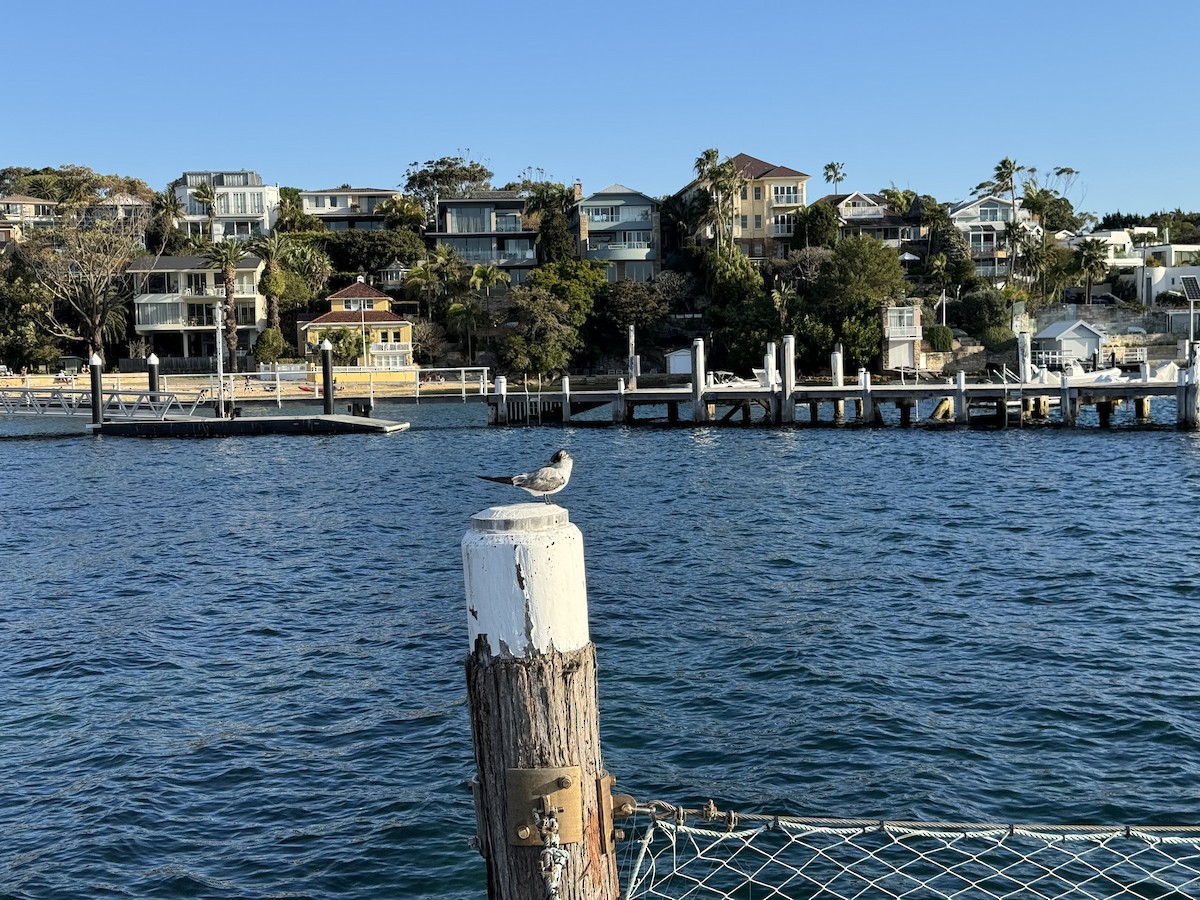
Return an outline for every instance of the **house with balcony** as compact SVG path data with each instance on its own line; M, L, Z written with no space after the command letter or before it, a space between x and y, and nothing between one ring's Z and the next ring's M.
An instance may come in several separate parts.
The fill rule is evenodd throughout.
M657 200L617 182L579 201L573 211L573 226L578 232L580 257L606 263L608 281L613 282L624 279L645 282L652 280L660 270L661 235Z
M745 154L738 154L731 159L745 181L733 203L731 221L727 222L736 245L742 253L753 259L787 256L796 223L796 214L807 205L806 185L810 176L795 169L770 163ZM676 196L686 196L701 188L694 179ZM710 228L701 237L708 240L715 239L715 232Z
M922 340L921 305L894 305L883 308L883 341L882 356L884 369L904 371L909 370L920 370L925 368L925 360L921 348Z
M40 227L48 227L57 224L57 202L23 195L9 195L0 198L0 224L11 227L18 227L25 230Z
M278 217L280 196L278 185L265 185L260 175L254 171L241 170L237 171L206 171L186 172L175 182L174 189L185 210L185 216L179 227L190 236L206 235L208 226L208 209L196 199L195 191L202 184L212 184L216 197L213 241L234 240L246 240L270 234Z
M1031 214L1017 203L1015 207L1011 199L997 195L988 195L952 204L949 211L950 222L962 232L968 243L978 276L1004 282L1011 276L1011 264L1006 232L1009 224L1015 221L1028 228L1033 227Z
M352 230L382 230L385 226L385 216L376 209L387 200L395 195L397 191L375 188L355 188L344 185L338 188L332 188L315 191L301 191L302 213L319 218L329 231Z
M328 299L330 310L310 320L303 320L298 323L298 346L306 348L307 356L319 358L319 346L323 340L336 330L346 328L358 333L363 351L356 360L356 365L388 370L409 368L413 366L412 323L392 312L391 299L388 295L372 287L360 276L355 283L331 294Z
M126 271L132 280L135 294L133 301L135 332L149 343L149 350L162 358L214 357L222 315L215 307L225 301L223 273L201 256L143 256L134 260ZM235 277L234 303L236 310L239 357L247 354L267 326L265 298L257 289L265 265L257 257L248 256L239 262Z
M814 201L814 205L825 204L833 206L838 215L839 236L843 238L859 235L869 236L898 251L905 245L919 241L922 235L921 214L919 206L902 213L892 210L883 194L854 192L846 194L831 194Z
M513 190L482 190L472 192L465 197L438 200L435 228L426 235L436 244L452 247L468 266L480 263L496 266L509 275L511 286L523 284L536 264L536 231L524 218L525 201L520 192Z

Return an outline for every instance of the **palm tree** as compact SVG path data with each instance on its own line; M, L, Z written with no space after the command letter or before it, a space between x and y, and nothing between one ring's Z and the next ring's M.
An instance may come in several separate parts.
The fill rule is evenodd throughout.
M384 216L386 227L406 229L419 234L424 232L426 225L426 214L424 205L414 198L401 194L395 194L385 200L376 207L375 212Z
M824 165L823 176L825 181L834 185L834 194L838 193L838 187L845 177L844 163L838 162L831 162Z
M922 223L927 229L927 258L932 255L933 240L936 233L951 225L951 220L946 208L931 197L927 197L928 202L922 202Z
M490 313L490 292L492 288L511 282L511 275L492 265L479 263L474 265L468 283L471 289L484 292L486 311Z
M151 205L152 211L159 221L159 226L162 231L162 239L159 251L159 256L164 252L170 232L176 228L186 212L185 206L171 187L166 188L155 194Z
M1085 302L1090 305L1092 288L1096 279L1102 277L1108 270L1108 246L1103 240L1096 238L1082 240L1075 248L1074 259L1076 266L1085 279Z
M286 262L287 267L302 278L314 298L322 292L333 270L330 259L325 252L308 244L302 244L295 246Z
M205 208L208 221L208 237L210 241L214 240L216 194L213 185L208 182L202 182L193 192L193 198Z
M405 289L409 296L425 300L427 314L427 318L432 319L432 313L433 299L441 292L442 282L439 272L435 264L428 260L415 264L409 271L405 278Z
M705 223L714 225L718 249L722 246L723 233L727 225L728 217L732 215L733 198L725 195L724 191L730 187L728 174L721 171L722 165L719 161L719 149L710 148L703 151L693 164L697 183L708 192L711 200L705 216ZM729 169L733 168L730 160Z
M465 298L450 305L447 314L447 320L448 326L458 331L466 346L469 361L473 362L475 352L472 338L478 325L486 323L488 318L478 303L474 299Z
M280 270L290 258L294 249L291 239L285 234L276 233L269 236L257 238L250 243L250 250L264 262L264 270L261 282L263 292L267 301L268 326L275 329L280 329L279 296L283 289Z
M796 289L791 283L784 283L770 292L773 305L779 316L781 330L785 328L790 308L798 296Z
M226 241L219 244L212 244L200 255L212 266L220 270L223 278L225 302L224 319L225 340L229 355L229 372L236 372L237 347L238 341L236 307L234 301L236 273L239 263L249 255L244 244L238 241Z

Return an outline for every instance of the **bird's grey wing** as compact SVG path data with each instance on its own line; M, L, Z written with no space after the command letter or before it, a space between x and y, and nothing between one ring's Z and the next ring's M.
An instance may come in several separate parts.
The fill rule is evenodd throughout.
M514 478L513 483L519 487L536 491L548 491L560 487L565 483L560 471L554 467L546 466L535 471Z

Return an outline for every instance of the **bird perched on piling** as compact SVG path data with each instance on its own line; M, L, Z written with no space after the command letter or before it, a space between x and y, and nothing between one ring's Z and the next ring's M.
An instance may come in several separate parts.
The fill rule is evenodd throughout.
M541 496L546 503L550 502L549 497L563 490L569 482L573 466L573 458L565 449L557 451L552 457L549 464L534 471L508 476L477 476L484 480L507 484L520 488L535 496Z

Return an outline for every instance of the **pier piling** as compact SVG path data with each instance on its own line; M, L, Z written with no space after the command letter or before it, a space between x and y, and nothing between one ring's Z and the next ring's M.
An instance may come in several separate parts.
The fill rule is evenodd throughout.
M91 393L91 420L93 425L101 425L103 421L103 397L102 374L103 362L98 353L94 353L89 360L90 385Z
M566 900L596 900L620 896L614 845L611 784L601 758L595 647L590 640L582 536L564 508L539 502L489 508L473 516L462 546L470 647L466 672L477 778L474 786L479 846L487 866L488 895L491 900L553 896Z
M321 344L322 358L322 379L324 398L324 415L334 415L334 394L332 352L332 343L326 338Z
M692 422L703 423L709 421L708 408L704 400L704 391L706 384L706 378L704 344L703 339L697 337L693 342L691 354L692 366Z

